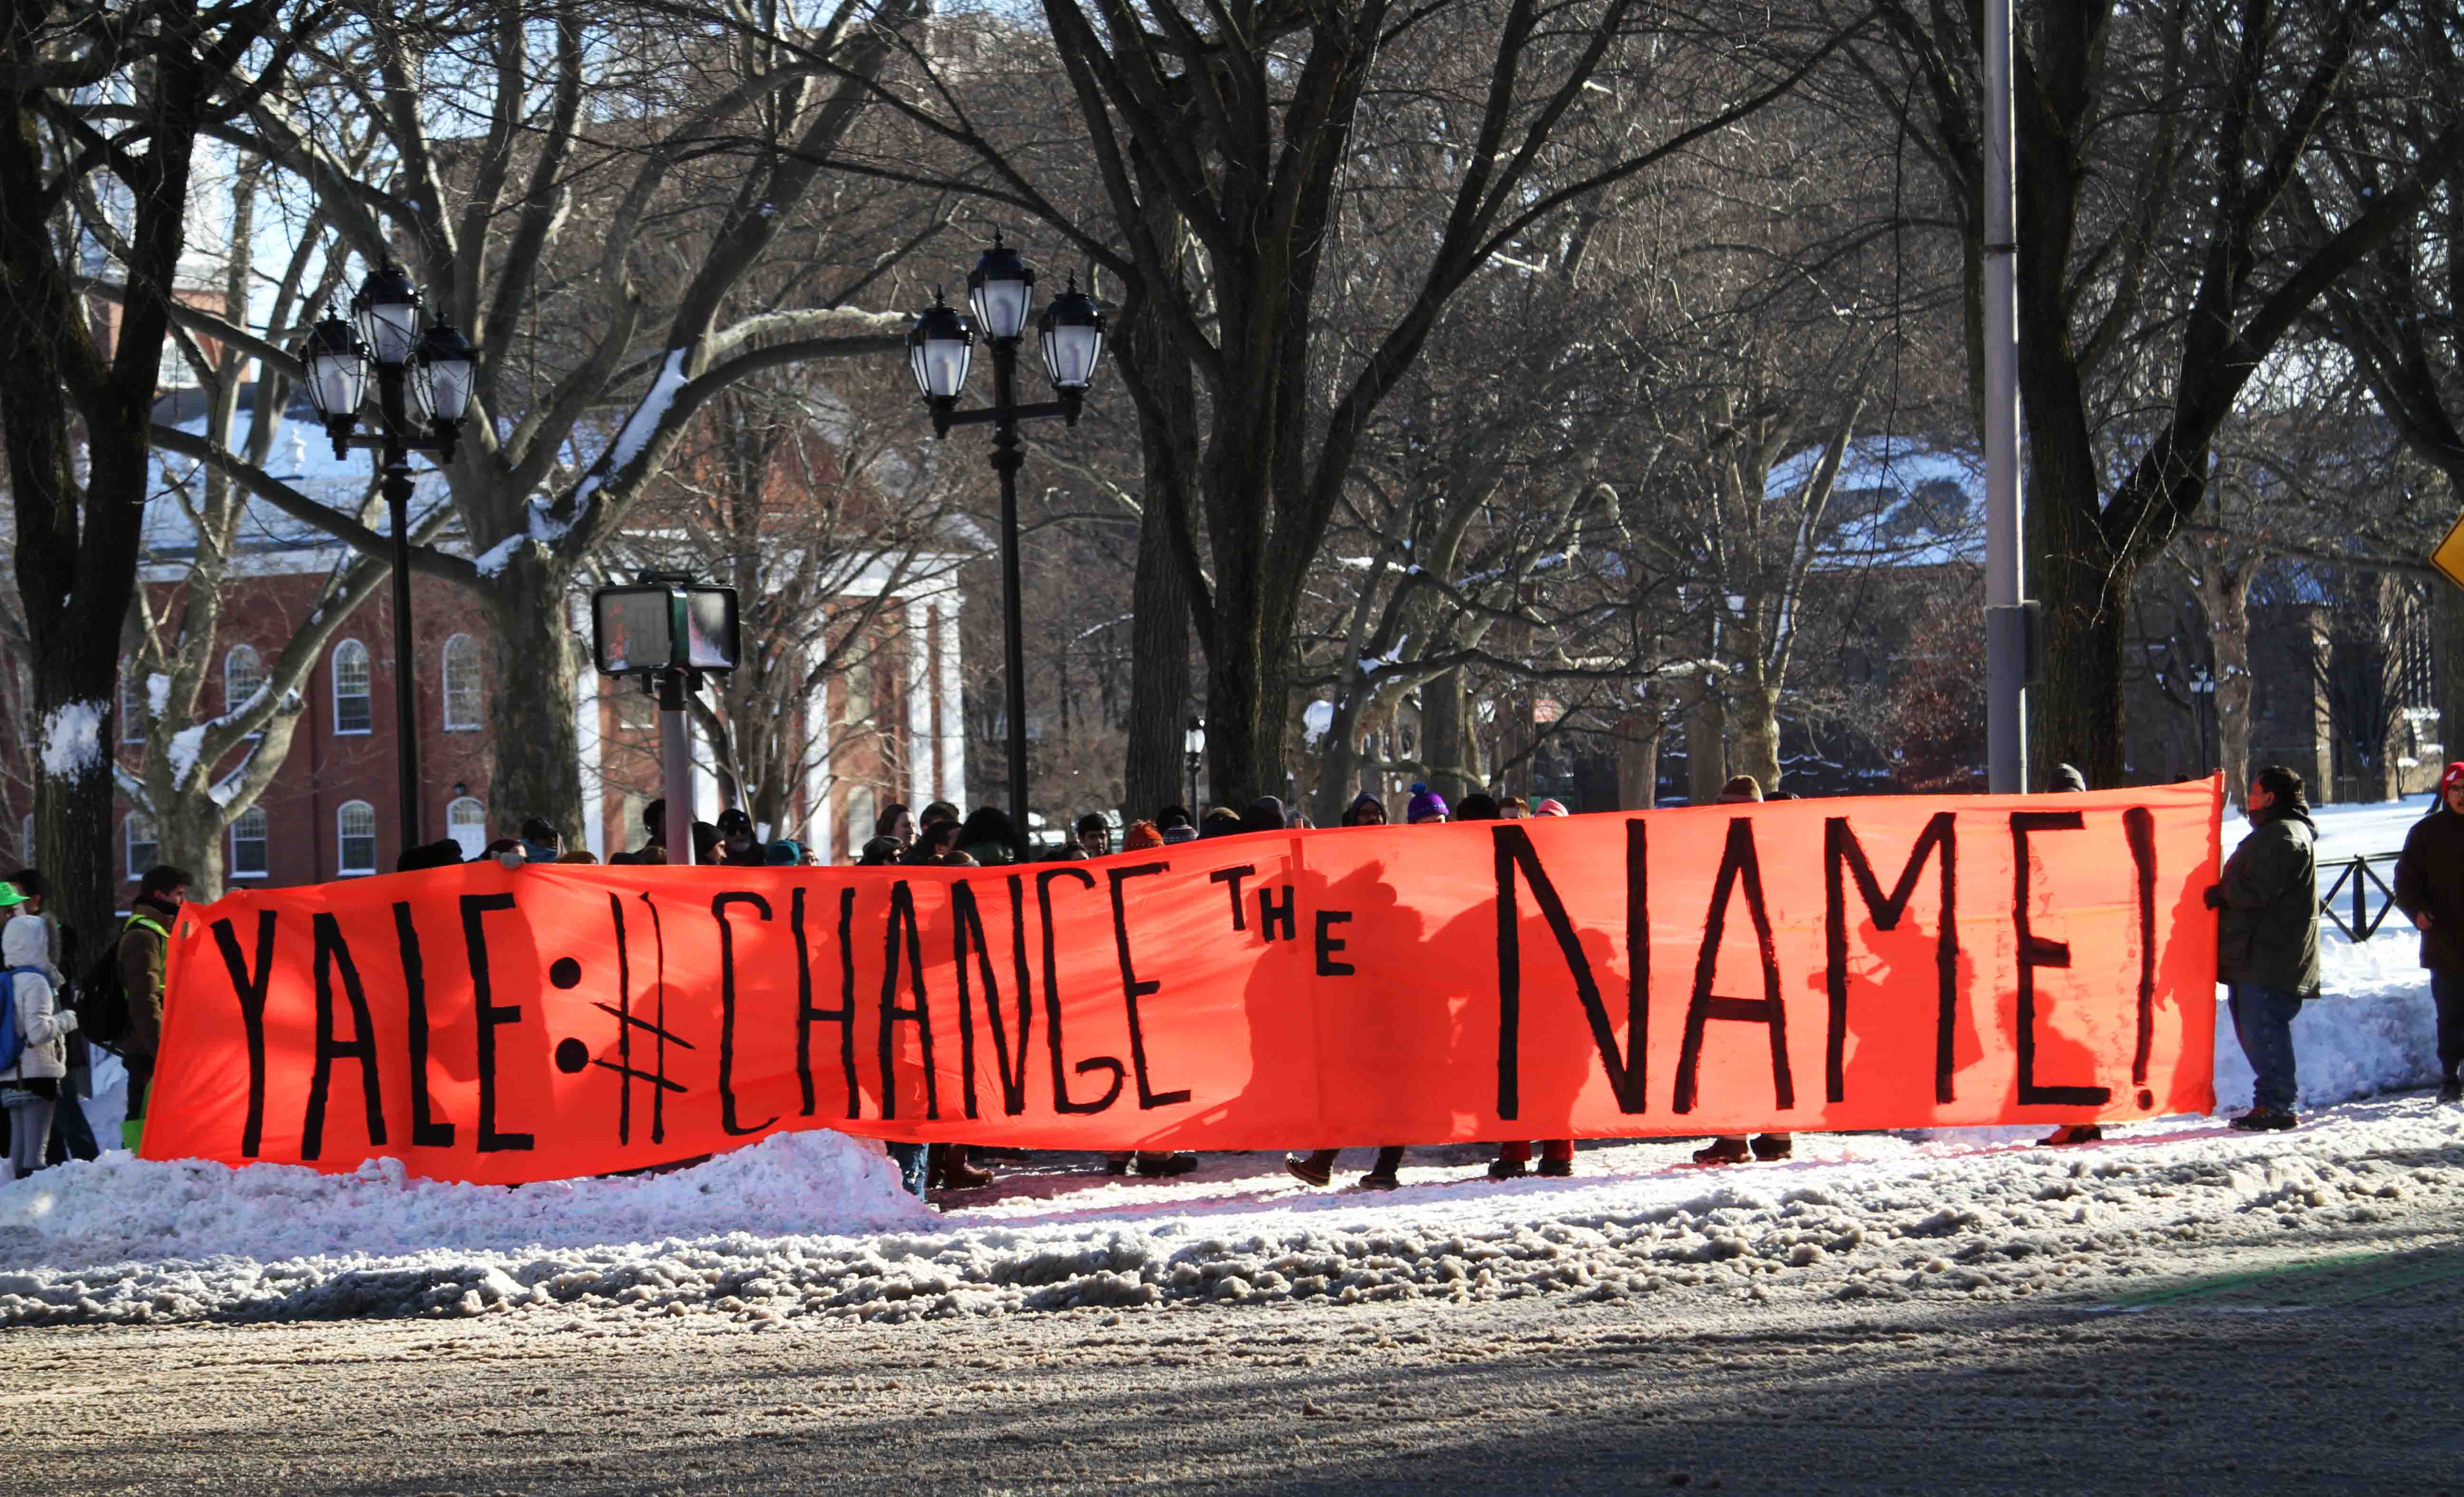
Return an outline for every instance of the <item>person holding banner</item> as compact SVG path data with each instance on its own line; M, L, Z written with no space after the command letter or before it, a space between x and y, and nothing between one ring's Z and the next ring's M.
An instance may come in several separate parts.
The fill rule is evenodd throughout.
M149 1089L159 1050L165 1004L165 970L170 928L175 924L191 881L187 871L171 865L156 865L143 875L139 892L115 952L128 1012L128 1030L122 1057L128 1073L127 1099L122 1130L124 1146L135 1151L142 1139Z
M2439 782L2439 805L2409 829L2394 875L2394 899L2421 934L2420 963L2429 972L2436 1020L2437 1050L2442 1073L2441 1101L2464 1101L2464 761L2449 763Z
M2301 779L2286 766L2271 765L2253 776L2245 804L2252 828L2204 896L2208 907L2218 910L2218 980L2227 984L2234 1032L2255 1072L2253 1108L2230 1124L2236 1131L2280 1131L2296 1126L2296 1057L2289 1026L2304 1002L2320 993L2314 825L2310 818Z

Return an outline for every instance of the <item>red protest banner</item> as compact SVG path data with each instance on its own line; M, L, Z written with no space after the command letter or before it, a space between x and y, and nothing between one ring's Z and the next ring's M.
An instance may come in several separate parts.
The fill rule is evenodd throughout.
M1021 869L643 869L493 864L232 896L182 914L172 938L166 1028L143 1146L146 1156L303 1162L337 1171L388 1154L428 1178L503 1182L575 1177L696 1156L793 1127L1038 1147L1227 1149L2129 1118L2211 1109L2214 924L2199 894L2216 876L2221 780L2067 796L1881 798L1245 836Z

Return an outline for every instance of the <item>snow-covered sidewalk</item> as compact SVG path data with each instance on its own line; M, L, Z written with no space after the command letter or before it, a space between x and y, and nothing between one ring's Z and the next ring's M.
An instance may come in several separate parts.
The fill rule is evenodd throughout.
M619 1332L642 1314L708 1314L759 1326L804 1316L888 1318L1194 1301L1498 1297L1543 1292L1622 1299L1675 1288L1877 1299L1941 1292L2009 1297L2097 1289L2189 1253L2239 1262L2273 1240L2285 1251L2381 1231L2464 1233L2464 1111L2401 1092L2435 1082L2431 1008L2411 940L2390 934L2355 947L2331 935L2324 950L2328 993L2297 1021L2306 1123L2290 1135L2234 1135L2216 1119L2176 1118L2113 1130L2107 1144L2058 1151L2029 1147L2035 1130L1973 1130L1931 1135L1800 1135L1795 1162L1704 1172L1686 1164L1691 1140L1586 1146L1574 1179L1489 1182L1460 1148L1452 1164L1414 1163L1395 1195L1304 1191L1269 1155L1209 1156L1199 1175L1158 1183L1040 1170L991 1200L935 1215L902 1193L879 1146L826 1132L782 1135L673 1175L498 1188L407 1180L392 1160L336 1177L294 1167L141 1162L120 1153L0 1187L0 1325L163 1319L465 1315L515 1310L593 1334ZM2218 1099L2234 1110L2248 1103L2249 1074L2219 1013Z

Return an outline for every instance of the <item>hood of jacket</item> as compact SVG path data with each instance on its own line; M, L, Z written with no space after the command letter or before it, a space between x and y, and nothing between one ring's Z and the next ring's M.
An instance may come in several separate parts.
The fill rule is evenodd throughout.
M0 930L0 965L14 967L28 966L41 968L47 967L49 953L48 933L43 921L37 916L19 914L9 919Z

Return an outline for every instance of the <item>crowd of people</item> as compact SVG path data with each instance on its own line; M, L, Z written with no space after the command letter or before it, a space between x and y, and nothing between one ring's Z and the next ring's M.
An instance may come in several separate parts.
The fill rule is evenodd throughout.
M39 870L23 870L0 884L0 1104L5 1104L8 1173L18 1177L67 1158L95 1158L99 1148L79 1104L92 1094L92 1047L105 1044L124 1061L129 1093L120 1143L134 1150L141 1136L161 1037L167 936L192 882L187 870L164 864L148 870L110 946L77 981L77 935L45 910L52 889ZM2236 1131L2282 1131L2298 1124L2293 1019L2321 991L2315 828L2299 775L2279 765L2254 774L2245 800L2251 828L2204 897L2218 914L2218 970L2234 1033L2255 1072L2253 1107L2231 1121ZM2410 829L2395 872L2394 901L2419 932L2435 1009L2442 1101L2464 1102L2464 760L2444 770L2437 804ZM894 804L881 811L855 862L860 866L992 867L1017 862L1022 845L1005 811L935 802L918 811ZM1275 797L1260 797L1243 810L1169 805L1126 826L1119 850L1135 851L1208 838L1309 827L1309 819ZM792 839L762 841L740 808L693 826L693 862L728 866L811 866L815 850ZM1568 815L1563 804L1474 792L1454 803L1416 782L1405 805L1407 825ZM888 1145L912 1191L979 1189L993 1180L964 1145ZM1502 1140L1485 1173L1500 1180L1533 1173L1555 1178L1573 1173L1573 1140ZM565 849L552 823L536 816L484 852L513 862L595 862L589 851ZM1705 1166L1791 1157L1790 1134L1717 1137L1692 1156ZM1089 812L1050 858L1098 858L1113 852L1111 819ZM1196 1167L1189 1153L1122 1153L1108 1157L1110 1173L1169 1178ZM645 812L643 847L610 855L610 864L666 865L663 802ZM1339 1150L1287 1156L1286 1171L1312 1188L1331 1184ZM1359 1185L1394 1190L1404 1148L1380 1147ZM460 845L448 841L406 851L404 870L462 863ZM1386 803L1364 792L1342 814L1344 826L1386 826ZM2043 1143L2068 1147L2102 1137L2093 1119L2060 1125ZM1723 804L1767 800L1752 777L1737 776L1720 795ZM2054 776L2056 789L2085 790L2079 772L2063 764Z

